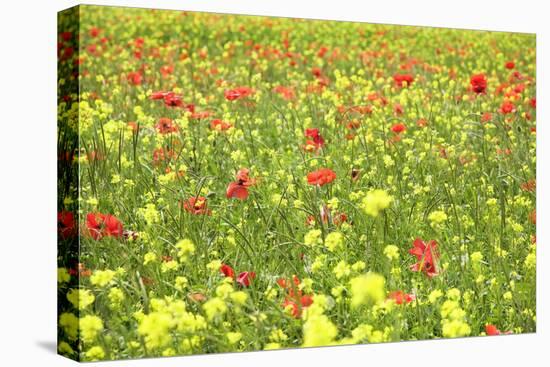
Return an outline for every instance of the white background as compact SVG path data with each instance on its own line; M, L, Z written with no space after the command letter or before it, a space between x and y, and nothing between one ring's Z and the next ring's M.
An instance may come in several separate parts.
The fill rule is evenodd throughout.
M76 364L55 355L56 319L56 206L56 12L78 3L64 0L3 0L0 12L0 279L0 366L66 366ZM130 1L94 1L95 4L134 6L309 18L528 32L537 33L538 165L537 191L538 237L538 333L529 335L343 347L185 357L104 363L103 366L247 366L348 365L467 366L488 365L492 366L547 365L550 341L548 276L549 258L547 254L549 234L548 209L549 113L549 42L548 10L544 9L546 1L477 1L464 0L456 1L384 0L370 1L354 0L317 1L295 0L258 0Z

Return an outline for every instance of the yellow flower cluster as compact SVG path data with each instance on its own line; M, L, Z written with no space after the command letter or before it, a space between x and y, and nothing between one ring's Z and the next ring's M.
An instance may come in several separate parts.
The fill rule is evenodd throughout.
M441 224L446 221L448 217L447 216L445 212L441 210L437 210L429 214L428 219L431 222L432 226L436 226Z
M393 245L387 245L384 249L384 254L390 261L397 260L399 257L399 249L397 246Z
M85 360L88 361L94 361L103 360L105 357L105 352L103 348L99 346L95 346L93 347L92 347L84 353Z
M470 335L471 329L466 320L466 312L461 308L459 302L461 297L459 289L453 288L447 292L447 300L441 305L440 311L442 319L441 323L442 327L442 333L443 337L450 338L462 337Z
M152 225L159 222L160 220L160 214L156 207L154 203L147 203L144 208L139 208L138 210L138 214L142 216L145 221L148 225Z
M91 315L87 315L79 319L80 331L80 335L84 343L90 343L94 341L98 335L104 328L102 320L97 316Z
M327 249L333 252L339 249L342 249L344 245L344 237L342 233L338 232L330 232L326 237L324 242Z
M322 231L318 229L313 229L306 233L304 237L304 244L307 246L312 247L317 245L322 244L322 238L321 240Z
M90 283L99 287L105 287L110 284L113 280L116 274L116 272L112 270L96 270L92 275L90 278Z
M67 298L70 303L76 308L81 310L85 309L93 303L96 297L88 290L82 289L71 289L67 294Z
M186 310L186 304L181 300L177 300L170 297L166 297L162 299L155 298L150 301L151 312L147 314L137 313L135 316L139 324L138 329L138 333L144 337L145 343L147 348L153 350L161 350L172 344L173 339L172 332L176 331L184 335L193 336L198 332L206 328L206 321L202 316L194 314ZM187 349L189 341L185 338L180 348Z
M350 280L350 288L352 297L351 302L352 307L357 307L363 305L370 305L378 303L384 300L386 295L385 286L385 278L378 274L370 272L369 273L356 277Z
M186 262L189 257L190 256L195 253L195 246L193 242L191 240L187 239L182 239L175 245L178 250L178 256L181 262Z
M306 309L304 316L305 320L306 320L303 325L303 347L325 346L334 344L335 339L338 333L338 330L334 323L323 313L328 305L326 296L320 295L315 295L313 305Z
M361 202L361 206L365 213L373 217L377 217L381 211L389 207L393 199L386 191L380 189L376 189L368 192Z
M58 268L58 273L57 279L58 283L66 283L70 281L70 276L66 268Z

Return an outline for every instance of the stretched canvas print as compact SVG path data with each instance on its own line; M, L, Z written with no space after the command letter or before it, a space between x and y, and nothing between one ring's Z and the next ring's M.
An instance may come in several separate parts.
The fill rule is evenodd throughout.
M512 33L97 6L85 5L58 13L58 350L63 356L84 361L153 357L527 333L536 331L536 62L535 35Z

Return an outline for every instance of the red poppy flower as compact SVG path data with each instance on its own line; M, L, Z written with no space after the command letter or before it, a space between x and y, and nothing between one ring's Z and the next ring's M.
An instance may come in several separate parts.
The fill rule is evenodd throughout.
M428 121L426 119L422 118L421 118L417 120L416 125L419 127L426 127L428 125Z
M488 323L485 327L485 328L487 335L491 336L500 335L500 332L495 325L489 324Z
M308 184L322 186L326 184L330 183L336 179L336 173L330 169L326 168L322 168L318 170L307 174L307 178Z
M490 112L486 112L482 115L481 120L482 123L488 122L492 120L492 114Z
M236 279L237 283L244 287L249 287L251 283L251 282L256 276L255 272L251 272L245 271L246 272L241 272L237 277Z
M487 324L486 326L485 324L485 330L487 335L492 336L500 335L504 334L508 335L513 333L511 331L507 331L503 333L503 332L498 329L495 325L491 324Z
M171 91L158 91L152 93L149 98L153 100L164 100L166 106L171 107L181 107L185 104L183 104L182 96Z
M92 27L89 32L90 37L93 37L94 38L98 36L100 32L100 29L96 27Z
M76 264L76 267L68 269L68 273L72 276L76 276L87 277L91 276L92 272L91 270L86 268L85 264L81 263L77 263L79 264Z
M184 107L186 110L192 114L196 113L195 112L195 108L196 109L194 104L192 103L188 103L190 104L185 104Z
M233 125L227 122L223 121L219 119L215 119L213 120L212 120L210 125L212 130L216 130L225 131L233 127Z
M139 131L139 127L138 123L137 123L134 121L129 121L127 124L127 126L131 128L131 130L135 132Z
M300 317L303 309L309 307L313 302L313 297L310 295L304 295L299 288L301 282L297 276L293 275L292 280L281 278L277 280L278 285L285 289L287 291L287 295L286 295L282 305L283 308L291 307L291 315L296 318Z
M319 129L315 128L309 128L305 130L305 135L306 137L310 137L311 139L306 140L306 143L303 148L307 151L314 151L319 149L323 147L325 142L323 138L319 133Z
M316 67L312 68L312 74L316 77L318 78L322 76L322 71L319 67Z
M102 219L101 214L96 214L91 213L87 214L87 222L86 224L90 235L93 239L97 240L101 238L101 225Z
M500 108L500 112L503 114L507 114L515 112L515 108L514 104L508 101L504 101L506 102L503 102Z
M237 181L231 182L228 187L226 191L226 198L236 198L242 200L246 199L249 195L248 191L248 187L254 185L256 181L253 179L249 178L249 170L245 168L241 168L238 172L236 176Z
M347 222L348 218L348 216L344 213L337 213L333 216L332 221L335 226L339 226L344 223Z
M155 126L158 131L162 134L167 134L178 131L178 128L170 118L167 118L164 117L160 118Z
M252 95L254 92L252 88L246 87L242 86L244 87L238 87L234 89L224 91L225 98L230 101L236 100Z
M235 277L235 273L232 267L226 264L222 264L222 265L220 268L221 273L226 277L234 278Z
M236 198L241 200L245 200L248 196L249 195L247 187L246 187L242 185L237 182L231 182L228 186L227 190L226 191L226 197L229 198Z
M505 67L508 69L510 69L510 70L515 68L515 63L513 61L509 61L505 63Z
M166 106L169 107L181 107L183 106L183 102L182 97L174 93L170 93L164 97L164 101Z
M421 238L416 238L413 244L413 248L409 250L409 253L417 258L418 262L411 266L411 270L417 272L423 271L430 278L434 276L438 275L437 261L439 260L439 255L437 247L437 242L434 240L429 241L426 245Z
M392 292L388 295L388 299L390 299L394 301L397 305L400 305L404 303L410 303L416 299L416 296L413 294L407 294L400 290Z
M251 183L252 185L254 180L249 177L249 170L246 168L242 168L237 172L236 176L237 180L244 183L247 182Z
M313 297L310 295L304 295L300 297L300 302L302 307L304 308L308 307L313 304Z
M186 211L195 215L210 215L210 211L207 207L206 197L200 196L198 197L192 197L187 200L183 203L183 206Z
M165 78L172 74L174 70L174 66L172 65L163 65L162 67L161 65L160 71L163 77Z
M361 126L361 122L357 120L354 120L347 123L346 126L347 129L352 131L359 128ZM355 134L348 134L348 135L350 138L350 140L353 139L354 135Z
M328 50L329 49L325 46L321 46L323 47L320 47L319 52L318 50L317 56L321 58L325 55Z
M72 37L72 32L65 31L67 32L62 32L60 35L60 36L64 41L69 42Z
M212 114L212 112L208 111L201 111L199 112L193 112L191 116L192 119L204 119L210 117Z
M153 151L153 164L156 166L160 165L163 162L168 162L176 157L176 153L172 150L171 150L164 148L158 148Z
M110 214L105 215L100 213L87 213L86 225L90 235L93 239L98 240L104 237L114 237L118 238L122 237L123 233L123 226L119 219L114 216Z
M306 219L305 221L305 225L309 227L313 227L315 225L316 221L315 217L313 215L309 215Z
M57 214L58 224L58 231L59 235L62 239L66 239L72 237L76 234L76 229L74 215L72 212L66 211L62 211Z
M63 51L61 57L62 60L67 60L71 58L74 54L74 48L72 47L66 47Z
M484 94L486 93L487 85L487 80L484 74L483 73L479 74L476 74L470 77L470 84L473 92L477 93L478 94Z
M396 86L400 87L405 86L409 86L413 83L414 79L412 75L408 74L395 74L393 77Z
M532 223L536 225L536 210L534 210L529 213L529 221Z
M61 151L58 156L58 160L61 161L70 162L72 163L74 159L75 153L74 151Z
M526 85L522 83L515 86L514 85L513 93L511 93L511 96L515 96L515 94L521 94L525 89Z
M293 88L279 85L280 86L277 86L272 90L276 93L282 96L283 99L287 100L291 100L295 98L295 93Z
M394 113L396 116L400 116L404 113L404 109L402 105L398 103L395 103L394 108Z
M103 216L103 231L105 236L120 237L122 236L123 232L123 228L122 224L119 220L119 219L112 215L108 214Z
M379 93L377 92L373 92L375 93L370 93L367 97L368 100L373 102L378 101L384 106L386 106L388 102L387 98L386 98Z
M512 82L513 82L515 78L515 80L522 80L524 78L522 74L518 71L514 71L512 74L512 75L509 80Z
M282 306L285 310L287 307L291 307L291 311L290 312L293 317L298 318L300 317L301 313L297 303L294 301L289 299L285 299L283 302Z
M281 287L285 289L292 287L292 283L295 285L293 286L297 286L301 283L299 279L296 275L293 275L292 280L291 282L289 279L284 278L280 278L277 280L277 284Z
M140 72L130 72L127 74L127 78L128 82L134 85L141 85L142 81L142 76Z
M327 77L321 74L320 76L316 77L317 81L317 86L312 86L308 87L308 92L315 92L319 93L323 91L323 89L329 85L331 80Z
M164 99L165 96L173 92L156 91L158 92L153 92L149 97L150 99L155 100L160 100Z
M317 145L321 146L324 145L324 140L320 134L318 128L307 128L304 133L306 137L309 137L313 139Z
M318 150L318 148L313 140L306 140L306 142L303 148L306 152L313 152L317 150Z
M99 161L104 159L104 155L101 153L94 150L93 150L87 153L87 159L90 161Z
M534 192L536 189L536 180L533 179L522 183L520 186L520 188L524 191L530 192Z
M282 304L283 308L291 307L291 312L290 310L291 315L295 318L300 318L303 310L313 304L313 297L310 295L304 295L297 300L289 299L285 299Z
M89 54L96 55L97 50L97 46L94 44L87 46L87 50Z
M506 156L511 154L511 149L507 148L506 149L502 149L497 147L496 150L496 151L498 155L502 155Z
M134 40L134 44L136 48L142 48L145 42L145 39L141 37L139 37Z
M399 134L405 131L406 130L406 126L405 125L401 123L397 123L392 126L391 129L394 133Z

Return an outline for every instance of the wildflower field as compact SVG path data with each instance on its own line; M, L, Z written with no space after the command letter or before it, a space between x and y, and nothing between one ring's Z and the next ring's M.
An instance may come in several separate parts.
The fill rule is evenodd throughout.
M536 70L535 35L522 34L122 8L79 6L59 14L58 203L58 350L64 356L86 361L461 337L536 332Z

